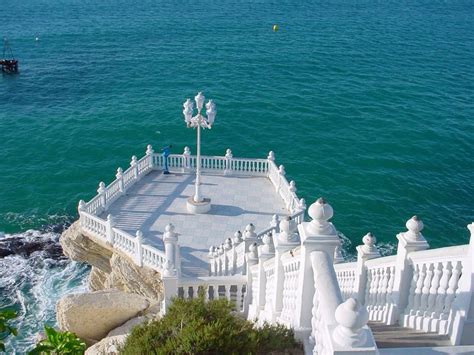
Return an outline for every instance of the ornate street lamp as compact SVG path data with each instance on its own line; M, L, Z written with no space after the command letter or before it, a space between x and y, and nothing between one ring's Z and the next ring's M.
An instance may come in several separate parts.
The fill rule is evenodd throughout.
M195 96L195 100L197 109L197 115L193 116L194 103L188 98L183 105L183 115L188 128L197 128L197 157L196 168L195 191L194 196L190 197L187 202L187 208L190 213L198 214L199 213L205 213L209 211L211 206L209 198L202 198L200 187L201 183L201 170L200 147L200 132L201 128L211 129L212 125L214 122L216 114L216 110L215 105L211 99L205 106L206 108L206 118L201 113L205 99L204 95L200 92Z

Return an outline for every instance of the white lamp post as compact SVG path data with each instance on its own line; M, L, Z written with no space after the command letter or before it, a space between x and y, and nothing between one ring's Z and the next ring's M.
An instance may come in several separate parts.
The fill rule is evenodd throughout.
M201 170L200 147L200 133L201 127L211 129L213 123L216 115L216 110L215 105L211 99L205 106L206 108L206 118L201 113L205 99L205 98L200 91L195 97L196 106L198 111L197 115L193 116L193 111L194 107L193 102L189 99L186 100L183 105L183 115L188 128L197 128L197 159L196 168L195 191L194 196L190 197L187 202L187 208L190 213L205 213L209 211L211 206L210 199L202 197L200 188L201 182Z

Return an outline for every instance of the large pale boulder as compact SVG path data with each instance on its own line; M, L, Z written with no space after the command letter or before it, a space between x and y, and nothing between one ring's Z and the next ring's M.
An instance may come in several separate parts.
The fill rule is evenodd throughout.
M116 336L106 337L99 342L90 347L86 350L85 355L114 355L119 354L119 348L125 343L127 335L118 335Z
M149 307L149 301L141 295L131 294L116 290L103 290L88 293L74 294L66 295L59 300L56 306L58 324L61 330L65 330L73 332L81 338L88 340L89 343L94 340L99 340L105 337L109 331L116 328L145 310Z

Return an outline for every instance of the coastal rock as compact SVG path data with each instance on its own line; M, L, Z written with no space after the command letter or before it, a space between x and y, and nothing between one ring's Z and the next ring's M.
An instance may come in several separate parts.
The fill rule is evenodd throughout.
M89 289L93 291L103 290L109 287L105 286L107 285L107 280L108 274L95 267L92 267L89 276ZM109 288L114 288L115 287L111 287Z
M111 271L109 260L112 255L112 251L110 249L98 244L82 233L80 226L79 221L76 221L60 236L60 243L63 249L64 254L71 259L76 261L85 262L97 268L106 273L110 273Z
M90 342L92 340L99 340L105 337L112 329L116 328L145 310L149 307L149 302L143 297L139 295L126 293L116 290L104 290L87 293L75 294L66 295L59 300L56 306L58 324L61 330L65 330L73 332L81 338L86 339Z
M108 278L107 283L108 287L116 287L127 292L131 292L156 300L161 300L163 292L163 284L159 273L151 269L142 267L141 268L134 264L129 258L118 253L114 253L110 260L110 264L112 271Z
M110 331L107 335L107 337L111 337L119 335L126 335L130 333L133 328L134 327L143 323L148 320L148 318L144 316L140 316L131 319L126 322L120 326Z
M57 242L57 238L54 238L50 233L43 233L36 231L29 230L20 235L17 235L9 237L4 237L0 238L0 257L5 257L11 255L20 255L24 257L30 257L33 252L41 252L45 258L59 259L63 258L61 247ZM46 234L49 237L45 237Z
M119 348L125 343L127 335L118 335L116 336L106 337L99 342L90 347L86 350L85 355L114 355L119 354Z

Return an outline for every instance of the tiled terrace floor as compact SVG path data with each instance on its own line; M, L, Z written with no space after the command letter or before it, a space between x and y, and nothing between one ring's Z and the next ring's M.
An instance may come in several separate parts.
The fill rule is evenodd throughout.
M208 214L194 215L187 213L186 199L194 193L194 174L176 173L165 175L160 171L152 171L131 188L111 206L105 214L111 213L117 221L117 227L133 235L139 229L143 232L145 244L153 245L164 251L162 237L166 224L171 223L175 225L179 238L183 276L188 277L203 276L208 274L208 262L207 255L209 247L213 245L220 245L227 237L231 237L238 230L243 230L247 224L252 223L256 226L256 233L268 228L273 214L281 216L289 214L282 200L276 193L272 184L268 178L214 175L206 174L202 176L202 195L211 199L212 209Z

